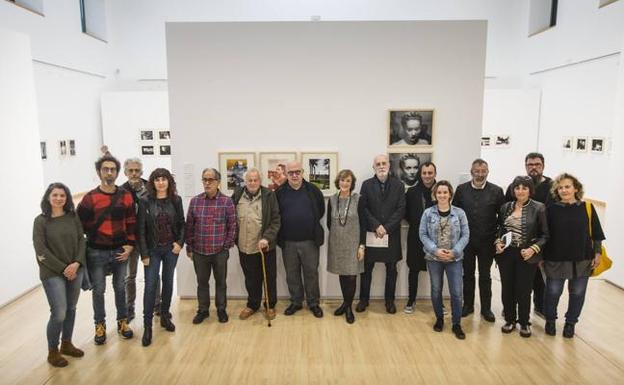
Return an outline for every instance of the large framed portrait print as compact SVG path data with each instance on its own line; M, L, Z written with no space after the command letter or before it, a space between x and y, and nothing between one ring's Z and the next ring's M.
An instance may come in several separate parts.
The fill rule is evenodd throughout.
M338 152L318 153L301 153L301 159L302 167L304 171L304 178L309 182L317 186L325 196L329 196L333 194L337 191L333 182L338 172Z
M388 145L391 147L401 148L430 147L433 145L434 124L434 110L430 109L415 109L411 110L389 110Z
M286 165L290 162L297 160L297 152L259 152L259 167L262 175L263 185L266 185L270 189L274 191L287 180L286 172Z
M221 184L220 186L221 192L227 195L231 195L236 187L244 187L244 174L251 168L256 167L255 153L251 152L219 152L219 170L221 174Z
M424 162L432 162L433 154L429 152L413 153L415 152L401 152L399 153L390 153L388 154L390 162L390 173L400 179L404 184L406 189L415 185L419 179L420 167Z

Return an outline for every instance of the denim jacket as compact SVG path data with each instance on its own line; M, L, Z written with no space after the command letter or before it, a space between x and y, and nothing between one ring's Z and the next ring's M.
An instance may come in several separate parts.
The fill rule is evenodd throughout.
M423 245L423 249L425 253L425 259L430 260L439 261L439 258L434 254L438 250L437 241L437 231L440 225L440 216L437 205L435 205L425 210L420 223L419 231L419 235ZM454 261L459 261L463 259L463 251L469 240L469 230L467 218L465 213L462 209L455 206L451 206L451 211L448 217L451 225L451 246L454 257Z

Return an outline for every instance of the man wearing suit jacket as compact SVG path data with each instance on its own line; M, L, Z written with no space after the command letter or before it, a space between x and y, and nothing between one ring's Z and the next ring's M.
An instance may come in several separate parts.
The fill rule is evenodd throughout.
M396 263L402 258L401 243L401 221L404 215L405 207L404 185L399 179L389 174L389 161L388 156L383 154L375 157L372 165L376 175L362 183L359 203L360 219L365 222L367 232L374 233L374 237L381 238L388 237L387 247L366 247L365 256L365 271L361 275L361 282L360 299L356 309L357 313L365 311L369 303L372 272L376 262L383 262L386 267L386 278L384 295L386 311L391 314L396 313L396 307L394 303L397 273Z

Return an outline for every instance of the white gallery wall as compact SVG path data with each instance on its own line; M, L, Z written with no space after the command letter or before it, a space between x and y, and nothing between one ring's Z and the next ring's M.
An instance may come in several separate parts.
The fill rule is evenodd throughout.
M0 52L3 52L3 58L0 62L0 124L2 131L4 147L0 154L0 162L4 165L3 176L8 183L2 190L2 200L5 204L0 232L4 250L0 258L3 267L0 271L0 307L40 283L38 269L32 245L32 226L35 216L40 212L39 205L43 190L43 172L39 154L39 138L35 89L29 36L0 28Z
M147 92L107 92L102 94L101 103L103 134L103 143L107 145L110 152L123 163L126 158L140 158L143 163L144 173L143 177L147 179L152 170L158 167L164 167L171 170L171 156L159 156L159 144L166 144L171 142L158 140L159 130L169 130L169 105L167 92L151 91ZM152 130L154 135L154 141L141 141L140 133L141 129ZM154 145L155 155L142 155L141 145ZM121 173L118 180L118 185L126 181L125 176Z
M172 139L173 148L184 148L172 156L173 170L180 177L193 166L194 192L180 191L185 195L201 193L200 172L204 167L216 166L219 151L339 151L339 168L352 168L360 182L373 174L371 167L373 155L386 152L388 109L435 107L434 160L439 166L439 177L456 183L468 163L480 153L479 142L482 120L486 25L485 21L458 21L454 22L294 22L272 23L168 23L167 30L170 116L175 135ZM196 287L192 265L185 257L178 262L178 289L181 296L194 296ZM236 249L232 249L228 278L229 293L238 297L245 292ZM321 290L323 295L336 296L340 293L337 280L325 273L325 246L321 250ZM375 270L373 295L381 295L384 272L382 267ZM406 295L405 265L401 262L398 294ZM278 270L279 294L286 295L284 270Z

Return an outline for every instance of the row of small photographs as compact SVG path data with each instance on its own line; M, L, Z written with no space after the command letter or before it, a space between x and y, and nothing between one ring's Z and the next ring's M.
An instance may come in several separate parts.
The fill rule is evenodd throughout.
M507 148L510 147L511 142L510 141L510 135L506 135L496 134L498 135L484 136L481 137L481 147Z
M151 145L142 145L141 148L141 154L144 156L151 156L155 155L155 147L159 147L159 155L163 156L167 156L171 155L171 145L161 145L157 146Z
M64 157L68 156L76 156L76 141L72 139L70 140L59 140L59 152L60 156ZM47 157L47 142L41 140L40 145L41 159L46 161Z
M591 137L583 136L575 137L567 136L563 137L562 144L563 151L587 152L591 150L592 154L593 153L601 154L605 152L606 148L606 141L604 137Z
M170 134L170 130L157 130L141 129L140 132L140 139L143 141L150 141L154 140L154 132L157 131L158 133L158 139L161 140L170 140L171 135Z

